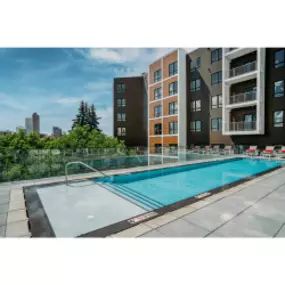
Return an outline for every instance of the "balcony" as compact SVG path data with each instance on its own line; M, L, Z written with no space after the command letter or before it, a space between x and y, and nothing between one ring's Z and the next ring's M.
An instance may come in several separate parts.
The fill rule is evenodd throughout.
M254 90L252 91L246 92L239 94L229 96L228 100L229 100L227 107L234 108L251 106L256 104L256 91Z
M255 61L248 63L244 65L239 66L235 68L232 68L230 71L229 77L239 76L253 71L256 71L257 67L257 65L256 61Z
M256 129L256 121L248 122L241 121L243 122L230 122L229 125L229 130L230 132L235 131L255 131Z
M227 59L232 60L236 58L240 57L255 51L258 49L256 48L226 48L225 51L225 57L226 55Z
M257 130L257 121L245 122L246 121L241 121L239 122L231 122L225 125L225 132L222 133L225 135L253 135L261 133Z
M255 60L244 65L239 66L231 69L226 73L225 82L225 83L230 84L235 84L244 81L250 80L256 78L257 78L257 63Z

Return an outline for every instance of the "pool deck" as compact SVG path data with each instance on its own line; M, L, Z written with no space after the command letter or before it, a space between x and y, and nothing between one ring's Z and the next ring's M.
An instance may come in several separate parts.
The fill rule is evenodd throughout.
M206 198L190 205L145 222L121 232L110 236L110 238L119 237L285 237L285 168L281 168L242 184ZM24 186L41 185L49 183L63 182L65 177L55 177L51 178L5 183L0 183L0 237L31 237L28 225L28 220L23 190ZM111 170L104 172L109 175L122 174L137 171L149 170L172 166L182 165L186 162L124 169ZM93 173L82 175L73 175L69 177L72 179L85 179L99 177ZM224 159L228 157L223 157L189 162L186 164Z

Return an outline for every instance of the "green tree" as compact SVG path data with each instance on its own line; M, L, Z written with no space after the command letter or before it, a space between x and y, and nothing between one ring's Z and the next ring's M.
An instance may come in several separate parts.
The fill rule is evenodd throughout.
M95 129L96 130L99 132L101 132L101 130L99 128L99 121L101 118L97 116L96 112L96 108L95 108L94 104L92 104L88 111L88 123L90 131Z
M83 126L87 124L88 124L88 107L87 103L86 103L82 100L78 109L78 114L77 114L75 119L73 120L73 124L72 129L74 129L76 125Z

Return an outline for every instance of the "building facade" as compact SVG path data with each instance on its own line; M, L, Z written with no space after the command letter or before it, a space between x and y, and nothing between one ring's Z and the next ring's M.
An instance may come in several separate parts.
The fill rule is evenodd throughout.
M52 130L52 133L53 137L58 138L62 136L62 129L58 127L54 126Z
M25 118L25 123L26 133L29 134L33 131L33 123L32 118Z
M128 147L147 146L147 85L148 87L147 79L147 75L143 74L142 76L134 77L114 78L113 87L113 124L114 128L113 130L114 136L121 140L123 140Z
M40 134L40 117L37 113L33 113L32 118L33 133L34 132L35 132L39 134Z
M186 110L186 51L183 49L177 49L161 58L149 65L148 72L149 76L148 95L148 144L150 153L156 153L161 151L162 147L176 147L180 145L186 145Z
M250 145L256 145L262 148L268 145L285 145L285 124L284 120L285 104L284 84L285 76L285 48L219 48L198 48L190 50L176 49L149 65L148 70L148 85L147 108L142 110L147 116L148 125L147 142L150 153L160 153L163 147L190 147L194 145L231 145L246 148ZM130 108L137 108L139 103L132 100ZM119 109L114 100L114 113L116 117ZM128 119L138 115L132 113L128 113ZM140 88L139 80L132 88ZM119 125L115 118L115 130L123 124ZM141 146L141 141L137 139L136 144ZM138 123L135 128L140 128Z

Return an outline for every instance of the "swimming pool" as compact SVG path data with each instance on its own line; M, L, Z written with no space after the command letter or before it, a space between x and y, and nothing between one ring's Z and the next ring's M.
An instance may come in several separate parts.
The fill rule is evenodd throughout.
M195 164L157 170L141 172L132 174L114 176L96 179L94 180L108 189L129 199L136 202L141 206L148 210L154 210L206 192L258 174L275 168L283 164L278 161L274 161L259 159L252 159L236 158L234 159Z
M214 194L257 176L281 167L284 162L264 159L227 158L227 159L196 163L179 166L166 167L154 170L136 172L134 167L132 173L80 181L75 181L67 185L60 182L25 187L24 190L31 232L33 237L76 237L81 236L104 237L128 228L136 224L198 201L206 196Z

